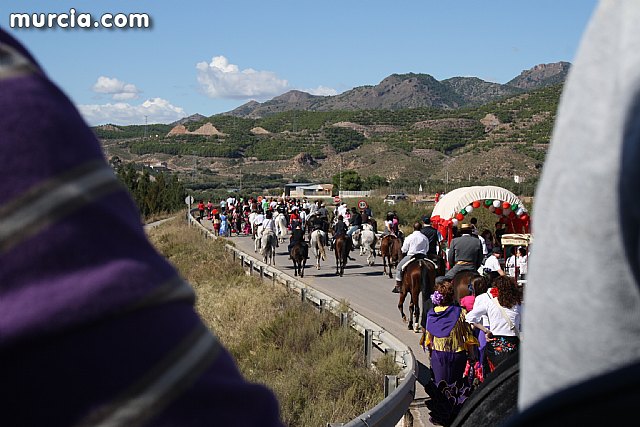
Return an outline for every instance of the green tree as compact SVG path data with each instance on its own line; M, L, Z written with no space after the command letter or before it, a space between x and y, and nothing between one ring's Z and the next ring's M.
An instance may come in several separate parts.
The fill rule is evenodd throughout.
M357 191L362 189L363 183L362 179L355 170L347 170L333 176L332 181L335 195L339 190L348 191ZM341 180L340 175L343 175Z
M362 185L363 188L369 190L378 188L383 187L387 185L387 181L385 178L378 175L372 175L365 178Z
M140 210L142 215L145 216L151 213L148 202L147 202L149 193L151 186L150 175L148 171L144 170L139 180L134 196L136 202Z

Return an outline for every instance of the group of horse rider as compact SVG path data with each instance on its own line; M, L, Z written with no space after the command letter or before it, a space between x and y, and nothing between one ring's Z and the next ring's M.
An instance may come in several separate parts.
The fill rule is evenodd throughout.
M502 255L502 250L500 246L493 247L490 253L484 253L482 241L477 233L477 229L473 224L464 223L458 228L456 236L449 246L446 257L450 269L445 273L444 278L451 281L456 274L462 271L472 271L487 275L491 278L510 274L502 266L500 259ZM438 250L442 238L438 231L431 226L429 217L423 219L424 227L418 222L413 225L414 232L404 239L401 251L404 257L398 264L395 278L396 282L392 292L396 293L400 291L402 280L402 273L406 264L411 260L417 258L427 258L438 263ZM523 257L526 264L526 253Z
M399 293L401 288L402 280L402 275L406 265L413 259L421 259L426 258L431 260L437 264L437 260L439 244L442 240L442 236L431 224L430 218L426 215L421 222L415 222L413 225L413 232L403 240L401 251L404 257L398 263L395 276L396 283L391 292Z
M327 234L331 228L334 240L339 234L344 234L350 237L358 230L362 228L362 224L367 223L375 224L369 208L360 210L355 207L349 209L345 203L338 204L331 214L324 203L318 200L313 203L295 199L280 201L273 209L269 208L268 212L276 211L284 216L287 226L291 230L290 245L290 250L295 244L300 243L306 244L304 236L309 235L315 230L321 230ZM261 224L260 207L253 223L255 230Z
M237 211L250 213L247 218L254 238L258 237L265 233L277 234L279 230L275 217L281 215L285 220L279 219L291 231L288 249L288 253L297 244L301 244L304 255L308 258L308 244L304 236L310 236L313 231L322 230L326 236L331 228L332 238L325 242L332 250L337 236L347 235L351 251L354 247L352 237L365 224L371 224L375 232L377 227L370 208L360 209L354 206L349 208L346 203L337 203L331 213L320 199L313 202L306 199L276 198L249 199L225 200L219 204L221 212ZM396 293L400 291L403 270L409 261L416 258L428 258L437 263L437 252L442 238L436 229L431 226L429 216L424 216L422 223L416 222L413 226L413 232L405 238L400 230L398 217L395 212L388 212L384 222L383 235L393 235L401 239L403 257L398 264L395 276L396 282L392 292ZM459 237L454 238L449 248L447 258L450 268L444 276L451 280L458 272L468 270L477 271L482 265L497 274L504 274L499 262L500 249L496 248L489 254L484 254L481 241L475 234L474 224L462 224L459 228ZM207 210L211 212L210 203Z

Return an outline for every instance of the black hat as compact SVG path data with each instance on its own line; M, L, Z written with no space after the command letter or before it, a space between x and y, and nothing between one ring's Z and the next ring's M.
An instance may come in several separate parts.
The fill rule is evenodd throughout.
M492 249L492 253L496 253L501 254L502 252L502 251L499 247L495 247Z

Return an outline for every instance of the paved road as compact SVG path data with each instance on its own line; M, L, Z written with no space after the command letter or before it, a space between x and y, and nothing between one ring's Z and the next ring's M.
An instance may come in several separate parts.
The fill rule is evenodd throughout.
M328 260L322 261L320 270L315 269L315 259L311 250L304 277L302 281L338 300L346 299L352 309L383 327L410 347L419 363L419 381L424 384L426 373L424 367L428 365L428 357L419 344L420 334L409 330L403 321L397 307L399 296L391 292L395 281L383 275L382 257L376 257L375 266L369 267L366 263L366 257L360 257L356 249L351 255L357 261L349 261L342 277L336 276L335 259L333 252L327 251ZM415 420L415 426L431 425L428 421L428 413L423 404L426 393L421 385L417 383L415 407L419 414L420 420ZM287 248L288 240L277 248L276 268L292 276L294 275L292 260L288 260ZM249 236L229 237L240 250L261 260L260 254L254 254L253 240ZM409 295L405 301L405 313L408 317ZM203 225L211 229L211 222L203 221Z

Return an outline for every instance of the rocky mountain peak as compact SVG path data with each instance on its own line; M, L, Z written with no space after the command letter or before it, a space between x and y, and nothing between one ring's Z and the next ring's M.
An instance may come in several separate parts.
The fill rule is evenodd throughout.
M171 126L183 125L184 124L192 122L198 122L207 119L207 117L197 113L186 117L185 117L175 122L171 123Z
M548 64L539 64L532 68L523 72L506 84L502 84L484 81L477 77L456 77L439 81L429 74L417 73L393 74L386 77L376 85L359 86L334 96L318 96L297 90L292 90L263 103L251 101L225 114L251 118L260 118L286 111L297 110L311 111L362 110L370 109L389 110L429 107L433 108L450 109L483 104L525 91L528 91L564 82L570 65L567 61Z
M556 62L558 63L539 64L527 70L525 70L518 76L506 84L508 85L520 88L526 90L550 85L562 82L566 78L571 64L567 62Z

